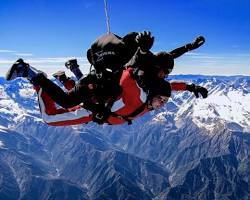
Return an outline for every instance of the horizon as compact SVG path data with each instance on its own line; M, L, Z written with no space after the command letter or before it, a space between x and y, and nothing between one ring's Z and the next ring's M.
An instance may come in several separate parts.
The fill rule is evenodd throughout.
M157 52L163 50L169 51L193 41L197 35L204 35L206 39L205 44L196 50L191 51L176 59L173 74L188 74L221 75L232 76L236 74L250 76L250 45L249 47L250 39L248 35L250 32L250 2L246 0L241 0L237 2L231 0L211 1L207 0L200 2L196 0L185 2L177 1L173 2L169 0L163 2L159 0L152 2L146 2L139 0L135 2L130 0L125 4L118 1L109 1L108 2L108 10L110 18L111 32L114 32L122 36L131 31L138 31L149 30L156 39L152 48L152 52ZM92 43L97 37L106 33L106 26L104 8L104 2L99 0L89 0L85 1L79 0L44 1L31 0L27 2L13 0L0 3L0 20L1 24L0 39L0 76L4 76L9 68L17 59L21 57L35 67L49 74L50 75L58 70L65 70L64 63L71 58L78 58L83 73L87 73L90 65L87 60L85 53Z
M238 78L250 78L250 75L213 75L197 74L171 74L165 79L169 81L168 79L172 77L176 77L180 76L185 77L202 77L206 78L204 77L215 78L235 78L233 77ZM6 82L10 82L5 79L5 76L0 75L0 78L5 80ZM71 72L70 74L66 74L70 77L74 77L74 76ZM22 77L18 77L18 78L14 80L10 80L13 81L20 79L24 79ZM53 78L53 79L55 78L51 75L49 75L49 78ZM25 78L24 80L26 80Z

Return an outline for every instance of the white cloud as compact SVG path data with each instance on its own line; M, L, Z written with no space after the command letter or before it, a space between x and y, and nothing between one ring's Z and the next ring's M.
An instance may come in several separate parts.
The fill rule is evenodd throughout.
M192 56L203 55L205 54L192 52L188 52L184 54L190 56L191 55Z
M16 61L15 60L7 59L1 59L0 57L0 64L4 65L8 64L12 64Z
M195 74L218 75L246 75L250 76L250 69L249 71L250 63L250 53L238 54L213 54L203 53L189 52L175 60L175 65L174 70L172 74ZM90 65L86 57L79 57L67 56L65 57L31 57L23 59L27 62L32 66L47 73L49 76L55 72L59 70L66 70L67 74L71 74L70 71L65 68L64 63L68 60L73 58L77 59L81 69L84 73L88 73ZM17 58L13 59L12 57L8 59L0 57L0 76L4 76L11 65L15 62Z
M246 57L250 58L250 53L240 53L242 54L237 54L234 56L242 57Z
M21 56L33 56L33 54L29 53L17 53L14 55Z
M44 64L48 64L61 63L65 63L67 60L72 59L74 58L78 60L78 62L82 62L86 63L88 62L87 58L81 57L46 57L42 58L34 58L24 59L24 61L29 63ZM1 59L0 57L0 64L12 64L17 60L15 59ZM33 55L31 54L24 54L27 55ZM18 54L21 55L23 54ZM18 55L17 53L16 55Z
M224 59L228 56L219 55L215 55L203 53L188 52L184 54L185 56L185 57L193 59ZM178 59L182 58L184 57L181 57Z
M41 58L27 59L27 62L34 63L42 64L47 63L52 63L50 64L57 63L65 63L67 60L72 59L73 59L73 58L78 60L78 62L87 62L87 59L82 57L72 57L68 56L70 57L51 57Z
M0 148L4 147L4 144L1 140L0 143Z
M0 50L0 53L13 53L17 51L9 50Z

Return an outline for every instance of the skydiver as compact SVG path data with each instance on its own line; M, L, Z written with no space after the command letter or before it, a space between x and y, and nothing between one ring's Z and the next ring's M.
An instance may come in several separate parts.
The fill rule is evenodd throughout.
M153 82L156 77L164 79L168 77L168 76L172 71L174 67L174 60L187 52L191 51L198 48L204 44L205 40L204 36L199 36L192 42L187 44L173 50L169 52L165 51L161 51L155 54L153 54L149 49L145 49L142 51L139 47L136 52L129 62L124 67L130 67L134 68L134 75L140 85L144 87L149 87ZM140 42L140 37L144 38L143 42L151 44L154 39L149 32L140 33L137 37Z

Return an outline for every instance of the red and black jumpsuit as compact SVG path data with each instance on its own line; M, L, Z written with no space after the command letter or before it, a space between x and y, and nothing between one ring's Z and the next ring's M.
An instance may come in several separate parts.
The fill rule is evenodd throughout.
M135 80L132 75L133 69L131 68L126 69L128 70L124 70L120 81L120 85L123 91L121 96L114 104L111 111L115 114L108 117L107 123L112 125L125 123L146 113L150 111L146 103L147 99L147 94L140 88ZM92 120L92 112L88 111L81 106L80 105L67 109L60 107L44 92L38 87L36 89L38 93L38 97L41 112L43 120L48 124L54 126L62 126L73 125L91 122ZM186 83L171 83L172 90L181 91L186 90ZM141 107L140 112L135 115L131 116L132 112L133 113ZM70 89L66 85L65 88Z

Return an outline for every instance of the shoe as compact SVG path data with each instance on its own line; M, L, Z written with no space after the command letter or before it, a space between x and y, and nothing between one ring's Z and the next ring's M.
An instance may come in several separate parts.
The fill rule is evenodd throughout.
M66 68L71 69L69 70L73 70L75 68L79 68L79 66L76 59L72 59L68 60L65 64Z
M64 82L68 80L67 76L66 76L65 72L60 70L60 71L57 72L52 75L54 77L58 80L63 83Z
M12 66L8 71L6 75L6 80L13 80L17 78L18 77L26 77L28 76L28 72L29 64L24 62L23 59L18 59Z

